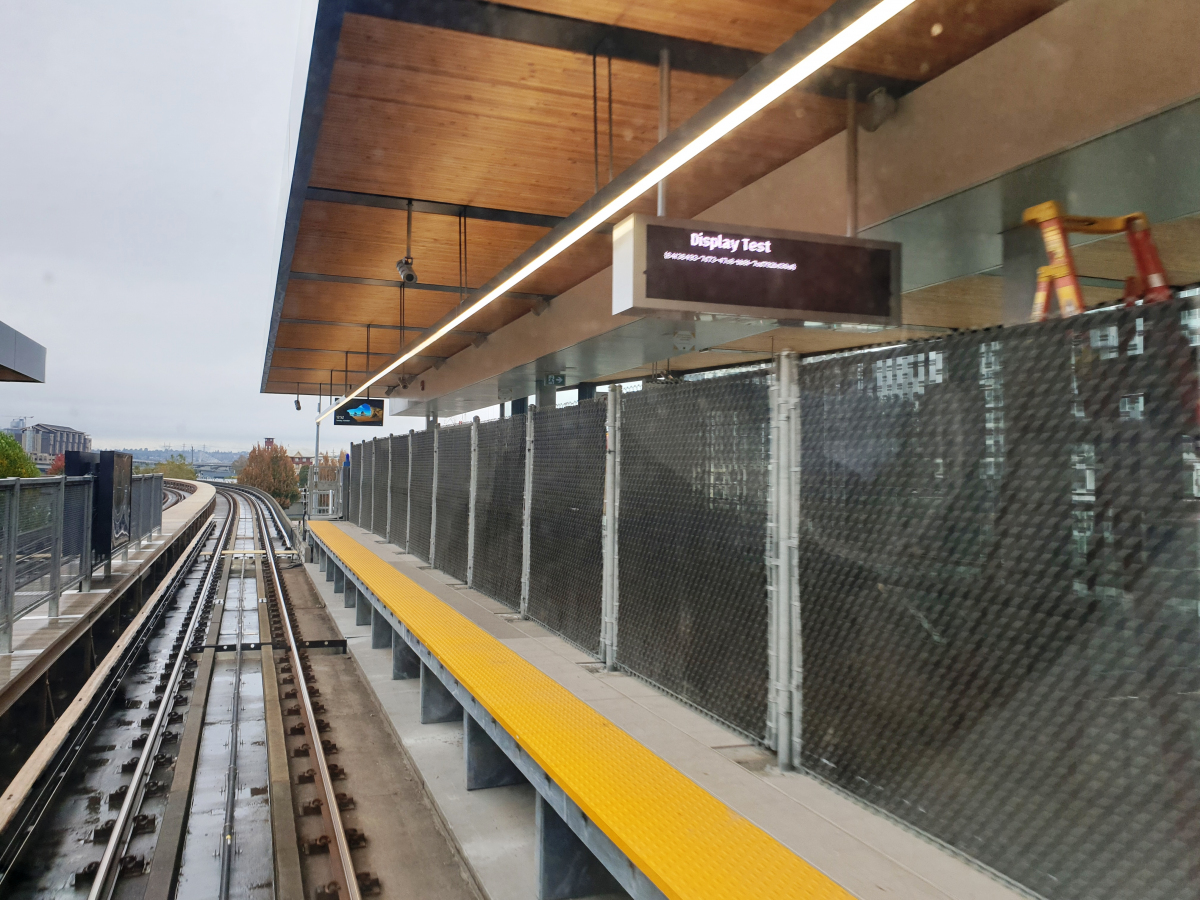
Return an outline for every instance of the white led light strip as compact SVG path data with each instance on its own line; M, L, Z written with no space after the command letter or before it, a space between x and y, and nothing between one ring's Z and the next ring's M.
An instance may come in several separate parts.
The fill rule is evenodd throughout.
M520 269L476 300L449 321L440 326L347 396L316 418L319 422L454 329L591 232L652 187L795 86L912 4L916 0L884 0L715 123Z

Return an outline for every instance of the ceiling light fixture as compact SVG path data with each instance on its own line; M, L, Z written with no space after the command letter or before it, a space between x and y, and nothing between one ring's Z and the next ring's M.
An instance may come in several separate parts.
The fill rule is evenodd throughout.
M437 341L587 235L663 179L683 166L717 141L911 5L916 0L883 0L834 35L685 144L676 152L596 211L529 262L465 307L461 312L415 343L403 354L321 415L319 421Z

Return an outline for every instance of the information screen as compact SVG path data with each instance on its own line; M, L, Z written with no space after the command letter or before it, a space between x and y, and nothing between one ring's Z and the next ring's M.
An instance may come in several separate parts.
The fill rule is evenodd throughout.
M646 224L646 297L666 300L775 309L780 311L836 313L852 317L889 318L893 291L893 251L887 247L774 237L747 231L713 231Z
M384 401L380 399L374 399L366 400L356 399L351 401L345 406L334 411L334 425L363 426L382 426L384 417Z

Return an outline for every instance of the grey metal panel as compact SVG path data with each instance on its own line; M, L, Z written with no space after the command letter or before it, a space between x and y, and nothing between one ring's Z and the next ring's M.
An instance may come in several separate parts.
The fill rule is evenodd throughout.
M45 370L46 348L0 321L0 381L12 381L45 382Z
M1200 213L1200 166L1196 165L1196 147L1200 145L1200 99L1135 123L861 231L861 237L900 242L903 246L902 291L909 291L1005 265L1004 243L1006 232L1026 233L1020 218L1025 208L1054 198L1067 204L1070 213L1101 216L1143 211L1155 223ZM1074 235L1071 242L1078 245L1102 238L1093 235ZM1038 235L1030 228L1026 238L1040 251ZM1032 299L1032 281L1026 294Z

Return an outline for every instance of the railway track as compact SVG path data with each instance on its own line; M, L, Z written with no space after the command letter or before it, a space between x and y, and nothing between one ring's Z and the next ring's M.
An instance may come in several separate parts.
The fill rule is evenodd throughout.
M24 898L55 896L157 900L242 897L310 897L322 900L353 898L380 891L379 880L355 871L353 853L367 838L342 821L355 802L334 788L345 773L327 758L336 753L302 634L289 603L282 569L297 557L291 531L263 494L223 485L218 491L217 510L157 597L131 627L107 676L86 689L85 708L59 752L46 760L13 825L0 838L0 896ZM315 837L311 818L303 829L288 817L319 816L323 827Z

